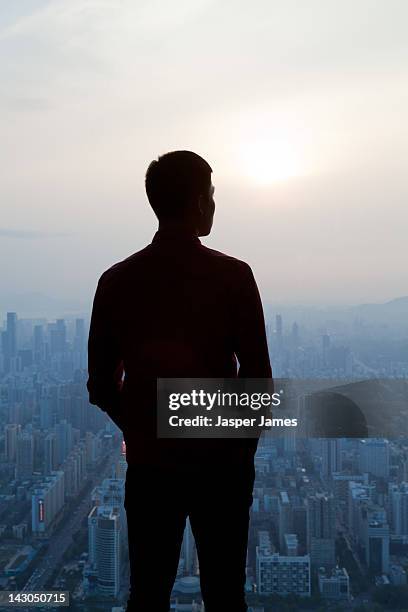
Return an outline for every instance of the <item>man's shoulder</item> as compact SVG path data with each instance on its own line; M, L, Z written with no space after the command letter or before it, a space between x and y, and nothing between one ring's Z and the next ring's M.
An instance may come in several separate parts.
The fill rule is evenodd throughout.
M99 279L98 284L105 289L113 287L117 288L123 280L125 284L129 277L134 275L138 271L140 272L145 267L149 267L151 263L151 258L154 253L151 243L144 248L113 264L102 273ZM218 270L221 271L231 278L246 279L252 275L252 269L248 263L238 258L225 253L205 246L200 244L196 252L201 260L207 266L214 271Z
M110 267L103 271L99 279L99 284L104 285L109 285L121 279L129 272L134 265L141 261L149 254L151 245L149 245L121 260L111 265Z
M204 256L205 256L216 265L224 266L233 272L244 275L250 274L252 271L250 265L246 262L238 258L217 250L209 248L201 244L201 249Z

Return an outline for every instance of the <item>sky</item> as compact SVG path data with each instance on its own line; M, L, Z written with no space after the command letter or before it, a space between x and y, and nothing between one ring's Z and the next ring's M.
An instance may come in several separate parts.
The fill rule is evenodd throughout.
M213 169L216 209L213 233L202 243L247 261L253 267L264 301L280 303L345 303L382 302L407 294L407 274L408 46L406 31L408 8L406 0L253 0L18 0L2 0L0 14L0 263L2 304L12 311L14 295L37 292L57 299L90 303L101 272L151 242L157 224L144 193L144 174L150 161L168 150L190 149L206 157Z

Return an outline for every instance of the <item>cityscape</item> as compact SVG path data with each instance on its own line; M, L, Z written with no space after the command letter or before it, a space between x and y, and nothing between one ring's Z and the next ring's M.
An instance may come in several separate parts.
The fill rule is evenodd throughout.
M0 377L0 589L10 591L69 591L71 610L123 611L127 596L129 576L126 517L123 505L126 468L126 448L121 433L105 413L89 403L86 385L89 318L71 316L53 320L19 317L18 312L7 312L1 328ZM247 561L247 599L252 612L279 610L402 610L408 597L408 436L399 425L391 438L382 433L380 424L369 437L317 437L263 433L258 449ZM375 384L382 380L398 382L398 422L406 420L408 364L408 297L386 303L328 309L302 306L265 307L268 341L275 379L327 380L327 385ZM170 609L180 612L202 612L198 561L193 535L187 522ZM392 399L382 400L381 411L386 421L388 408L397 413ZM220 552L228 564L228 553L220 543ZM304 407L307 395L297 404Z

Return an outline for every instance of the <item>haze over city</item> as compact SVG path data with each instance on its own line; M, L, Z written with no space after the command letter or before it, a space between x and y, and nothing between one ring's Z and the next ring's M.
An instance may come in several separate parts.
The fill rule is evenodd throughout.
M3 2L0 18L2 171L0 241L3 310L19 310L15 296L35 293L73 304L90 304L100 272L150 242L157 223L144 194L144 174L149 161L169 149L191 149L203 155L214 169L216 211L214 231L203 243L248 261L253 268L265 302L340 303L384 302L407 294L406 256L407 196L406 168L408 127L405 120L407 92L407 4L403 1L341 1L314 0L307 2L185 0L176 2L89 0Z

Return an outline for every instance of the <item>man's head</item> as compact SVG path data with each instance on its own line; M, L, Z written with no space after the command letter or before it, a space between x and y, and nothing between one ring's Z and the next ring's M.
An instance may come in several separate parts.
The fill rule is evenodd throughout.
M214 190L211 179L212 168L201 156L189 151L175 151L164 154L150 163L146 173L145 182L146 192L150 203L161 225L181 225L190 227L200 236L208 235L211 230L215 208L213 196Z

